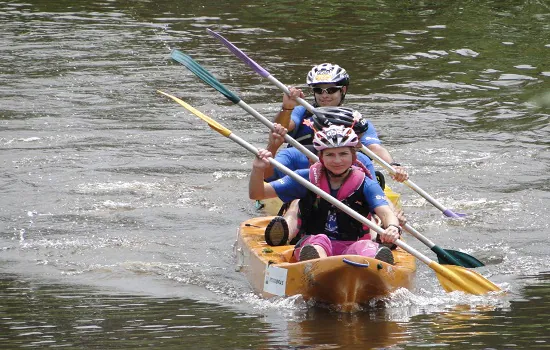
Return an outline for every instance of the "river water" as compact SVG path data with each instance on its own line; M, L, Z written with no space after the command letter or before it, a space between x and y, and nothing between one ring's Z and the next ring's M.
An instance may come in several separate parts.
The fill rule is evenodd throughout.
M547 1L353 1L331 3L278 1L89 1L0 1L0 159L0 347L134 348L391 349L434 348L481 349L550 348L550 263L548 256L550 194L550 6ZM254 294L244 276L236 271L232 246L239 222L261 214L247 198L247 177L252 157L238 145L210 130L203 122L155 91L160 89L180 97L257 146L266 145L266 127L169 58L171 48L189 54L252 107L270 118L279 110L282 93L268 81L261 78L204 31L208 27L224 35L285 84L303 85L310 66L327 61L341 64L351 74L351 87L345 103L369 116L392 155L409 169L413 181L451 209L468 214L464 220L450 220L407 187L392 182L392 188L400 193L411 224L442 247L466 252L487 263L476 271L500 286L507 294L478 296L444 292L432 270L419 263L415 290L395 292L391 297L349 315L306 303L298 297L264 300ZM429 255L425 246L409 237L408 243Z

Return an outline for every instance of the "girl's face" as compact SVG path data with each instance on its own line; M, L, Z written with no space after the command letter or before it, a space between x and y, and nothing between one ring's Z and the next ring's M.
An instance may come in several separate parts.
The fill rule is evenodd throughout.
M350 168L353 162L353 152L351 147L340 147L336 148L332 148L323 150L321 154L323 161L324 166L331 172L337 175L344 173L348 169Z

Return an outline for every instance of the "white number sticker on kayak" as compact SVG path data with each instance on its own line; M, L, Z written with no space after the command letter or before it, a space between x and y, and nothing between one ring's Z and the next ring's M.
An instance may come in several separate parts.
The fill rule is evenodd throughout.
M287 275L288 270L283 268L276 267L271 265L268 265L265 272L264 291L272 294L280 296L284 296L286 287Z

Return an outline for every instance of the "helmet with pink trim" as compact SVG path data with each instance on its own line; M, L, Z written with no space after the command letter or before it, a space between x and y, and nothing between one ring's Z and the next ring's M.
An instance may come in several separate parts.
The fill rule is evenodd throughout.
M347 127L340 125L332 125L328 127L316 132L313 141L313 145L316 150L319 151L330 148L347 147L355 147L358 143L358 138L356 134L352 128Z

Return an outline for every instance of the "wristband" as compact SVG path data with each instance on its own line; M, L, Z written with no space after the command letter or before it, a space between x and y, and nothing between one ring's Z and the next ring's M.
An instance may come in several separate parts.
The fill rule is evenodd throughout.
M401 164L396 162L391 162L390 165L395 166L401 166Z
M283 106L280 111L291 111L295 108L286 108Z
M392 226L397 228L398 230L399 235L403 234L402 233L402 228L399 226L394 224L390 224L386 227L388 227Z

